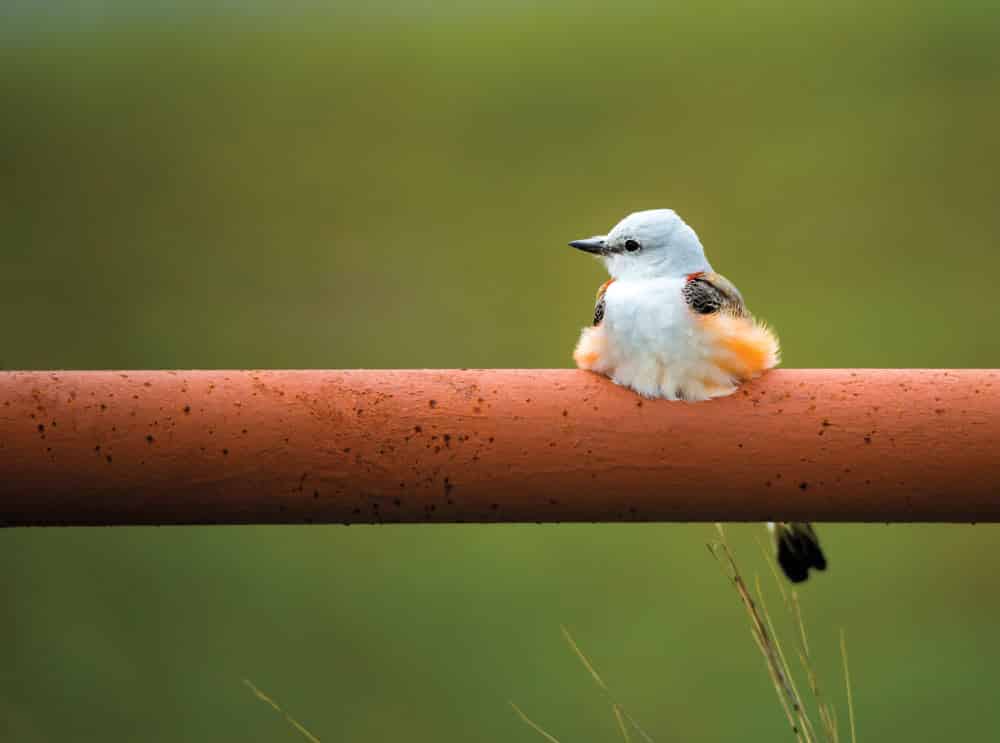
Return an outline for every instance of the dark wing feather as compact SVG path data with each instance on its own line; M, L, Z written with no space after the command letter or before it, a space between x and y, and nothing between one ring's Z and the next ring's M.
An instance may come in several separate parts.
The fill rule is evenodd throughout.
M602 294L597 300L594 311L593 324L595 326L599 325L603 320L605 312L605 299Z
M605 302L605 293L607 289L614 280L615 279L610 279L600 286L597 292L593 321L593 325L596 326L600 324L604 318L606 305Z
M693 312L704 315L719 313L723 313L746 317L747 313L741 294L729 280L717 273L697 273L690 275L682 291L684 299Z

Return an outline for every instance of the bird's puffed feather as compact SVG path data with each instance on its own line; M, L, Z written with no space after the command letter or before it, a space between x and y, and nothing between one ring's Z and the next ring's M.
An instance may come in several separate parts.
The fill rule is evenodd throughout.
M584 329L574 355L579 367L608 375L617 383L630 387L644 396L695 401L731 394L739 383L753 378L779 363L778 340L765 325L755 320L746 309L740 294L734 285L719 274L700 272L681 278L662 278L606 282L598 292L593 326Z

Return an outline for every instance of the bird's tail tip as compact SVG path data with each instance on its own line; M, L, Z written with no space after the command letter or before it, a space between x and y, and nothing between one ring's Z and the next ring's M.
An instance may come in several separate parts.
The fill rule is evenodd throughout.
M776 542L778 563L789 580L794 583L799 583L808 579L810 569L826 570L827 562L815 532L810 523L801 522L780 522L773 525L773 530Z

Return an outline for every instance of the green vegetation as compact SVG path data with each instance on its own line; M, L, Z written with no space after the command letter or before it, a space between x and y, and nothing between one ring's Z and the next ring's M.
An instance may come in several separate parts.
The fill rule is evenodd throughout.
M314 367L567 367L578 329L588 322L601 267L565 247L566 240L602 231L632 209L672 205L698 229L715 264L783 338L786 366L1000 367L997 301L1000 148L1000 10L967 0L955 4L831 3L678 6L642 2L424 6L384 1L374 9L288 15L264 3L251 13L141 11L78 23L23 13L0 32L0 368ZM568 625L627 709L660 741L771 741L792 739L733 601L704 550L708 525L23 530L0 533L4 609L0 614L0 738L14 740L294 740L297 733L240 684L249 678L326 741L536 740L507 704L512 699L566 743L616 740L618 725L554 630ZM953 735L990 740L1000 728L993 677L1000 662L1000 597L995 589L1000 531L992 527L820 526L831 569L805 586L816 667L839 668L838 628L848 627L860 736L866 741L939 741ZM729 528L735 549L750 558L761 526ZM767 573L762 562L746 559L744 573Z

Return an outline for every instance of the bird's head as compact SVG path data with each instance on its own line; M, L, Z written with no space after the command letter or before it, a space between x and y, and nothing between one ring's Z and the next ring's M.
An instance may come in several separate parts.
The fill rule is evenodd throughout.
M711 271L702 246L694 230L671 209L657 209L632 213L616 224L608 234L570 242L570 246L595 255L602 259L612 277L619 279L633 279L681 276L701 271Z

